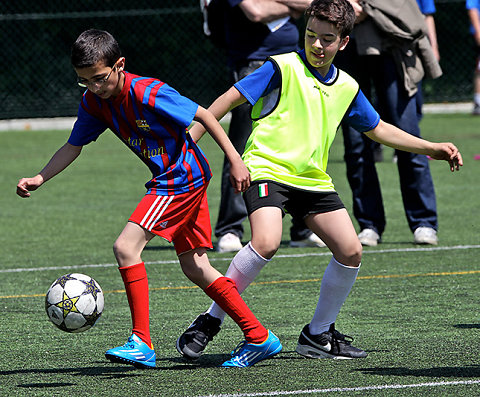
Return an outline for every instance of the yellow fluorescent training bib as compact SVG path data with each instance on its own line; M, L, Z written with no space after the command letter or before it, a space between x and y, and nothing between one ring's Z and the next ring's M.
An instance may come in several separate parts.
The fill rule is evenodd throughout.
M296 52L270 57L281 73L281 88L276 104L271 111L265 110L270 98L261 98L252 109L253 130L247 142L243 157L244 161L249 169L253 180L267 179L305 190L325 192L335 190L331 178L326 172L329 150L341 121L357 93L359 88L355 80L339 69L333 82L327 84L320 81L310 72Z

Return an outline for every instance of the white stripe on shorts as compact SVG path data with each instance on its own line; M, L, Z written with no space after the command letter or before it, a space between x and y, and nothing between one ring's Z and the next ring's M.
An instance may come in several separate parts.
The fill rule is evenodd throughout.
M151 230L154 226L160 219L163 213L171 202L175 196L171 195L167 202L163 207L158 215L154 220L150 226L150 227L148 230L152 231Z
M145 223L147 219L150 214L154 209L159 200L162 198L162 196L158 196L155 200L154 202L149 209L140 223L141 227L145 227ZM166 198L167 197L163 196L163 201L167 200L166 199Z
M141 226L150 231L151 231L157 221L161 216L172 200L173 200L174 196L167 197L169 196L158 196L153 203L149 209L140 223Z

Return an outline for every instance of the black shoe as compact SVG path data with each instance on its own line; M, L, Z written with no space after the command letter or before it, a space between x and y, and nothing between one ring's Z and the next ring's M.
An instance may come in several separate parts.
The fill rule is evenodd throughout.
M199 315L189 327L176 341L176 347L179 353L183 355L186 358L194 360L199 358L205 349L207 345L220 330L221 320L206 313Z
M363 358L367 356L366 352L351 345L353 338L342 334L335 329L334 324L331 324L329 330L319 335L311 335L309 329L309 323L303 329L299 338L296 352L306 357L313 358L349 359L358 358Z

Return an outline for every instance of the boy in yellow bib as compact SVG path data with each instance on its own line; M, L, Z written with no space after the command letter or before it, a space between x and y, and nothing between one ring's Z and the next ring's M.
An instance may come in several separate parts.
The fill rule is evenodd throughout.
M369 138L393 148L431 156L435 159L448 161L452 172L463 164L459 150L451 143L433 143L413 136L381 120L352 77L332 65L336 53L346 47L355 19L354 11L348 0L314 0L306 12L307 20L304 50L272 57L255 72L238 82L211 105L209 110L219 119L236 106L248 101L252 104L253 131L246 145L243 159L249 170L252 183L244 195L251 226L252 239L232 260L226 275L234 280L240 293L246 288L279 248L282 234L282 217L286 211L304 218L306 225L324 241L333 254L322 279L319 300L312 319L301 331L296 351L303 356L315 358L366 358L367 352L351 345L351 339L337 331L334 326L337 316L355 281L360 267L362 248L350 218L335 190L327 169L328 153L341 121L345 119L356 129L365 133ZM205 313L199 316L177 341L177 349L185 356L193 359L199 357L208 343L219 330L225 314L215 303ZM205 131L201 125L195 125L191 130L193 139L198 141Z

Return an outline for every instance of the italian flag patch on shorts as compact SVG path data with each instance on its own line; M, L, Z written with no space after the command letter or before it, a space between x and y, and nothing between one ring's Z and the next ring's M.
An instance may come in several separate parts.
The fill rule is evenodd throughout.
M258 189L259 187L259 196L260 198L269 196L268 195L268 183L261 183L263 184L259 184Z

